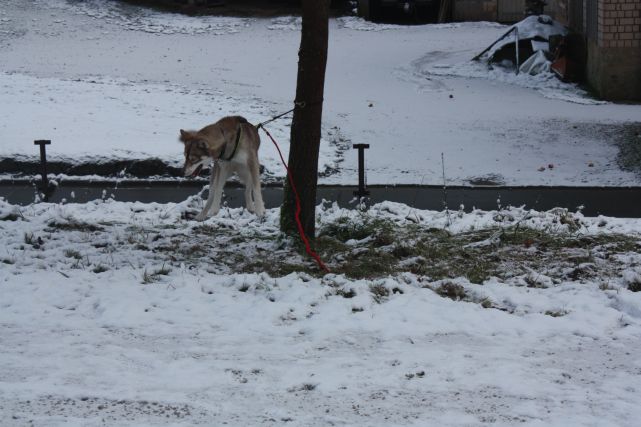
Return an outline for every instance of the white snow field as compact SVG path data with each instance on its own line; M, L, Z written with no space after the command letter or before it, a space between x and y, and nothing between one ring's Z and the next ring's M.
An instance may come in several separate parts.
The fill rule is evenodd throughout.
M182 161L177 139L179 128L200 128L227 114L242 114L255 123L292 107L295 88L300 19L292 17L268 19L205 17L188 17L154 12L105 0L4 0L0 6L0 112L0 157L36 158L35 139L53 139L49 158L73 161L157 157L174 166ZM487 177L501 185L639 185L641 177L617 167L616 126L641 120L641 106L597 103L581 90L549 76L515 76L503 70L468 61L505 31L505 26L489 23L465 23L412 26L372 24L354 17L332 19L324 110L324 130L320 171L336 171L320 180L327 184L356 182L356 154L350 149L352 143L370 143L367 157L369 184L442 184L442 152L449 184L465 184ZM264 137L260 155L269 175L282 177L285 173L269 140ZM269 125L287 152L289 118Z
M376 279L353 280L332 273L316 278L302 272L274 278L264 273L228 274L219 265L222 247L208 243L203 230L216 234L227 230L250 239L238 256L243 257L286 251L290 244L278 237L278 209L269 210L262 223L242 209L230 209L202 224L181 219L191 202L162 205L108 201L62 205L43 203L21 208L0 202L0 424L4 426L249 426L257 425L280 426L637 426L641 411L637 396L641 386L641 298L627 289L630 283L641 283L641 256L638 250L607 257L605 246L588 255L577 249L577 256L593 256L594 263L612 263L624 273L611 277L552 279L540 270L531 272L528 286L521 275L507 280L492 278L479 285L460 278L449 281L462 287L477 302L452 300L437 295L423 277L406 272ZM512 208L498 212L453 213L448 231L453 235L501 226L505 218L521 219L521 227L562 231L561 212L528 212ZM574 216L584 238L624 233L641 242L641 223L636 220ZM406 224L409 207L388 202L372 207L367 216ZM448 221L445 212L413 211L414 223L443 229ZM363 214L328 206L319 211L319 225ZM204 244L210 256L181 258L191 243ZM493 308L483 308L482 301L492 301Z

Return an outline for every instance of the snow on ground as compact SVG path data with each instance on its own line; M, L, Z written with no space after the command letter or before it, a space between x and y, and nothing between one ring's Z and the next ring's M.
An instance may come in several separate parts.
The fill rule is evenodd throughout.
M560 100L583 105L598 105L607 103L590 97L586 91L574 85L562 82L551 73L542 73L534 76L522 73L516 74L512 67L503 67L498 64L488 64L484 61L476 62L471 61L462 63L450 64L446 62L430 63L433 56L429 54L415 62L418 72L426 76L449 76L487 78L497 82L535 90L546 98Z
M178 141L179 129L200 129L214 117L240 113L251 122L257 123L276 112L275 108L260 100L236 99L228 95L203 88L191 90L179 87L146 83L133 84L129 81L95 78L77 79L72 81L18 75L0 74L0 83L5 101L14 107L3 114L8 124L19 122L25 117L40 117L38 125L42 130L35 139L51 139L54 144L48 152L48 159L69 162L90 162L95 159L144 159L151 156L159 158L170 166L183 167L182 148ZM344 143L336 129L328 129L325 133L325 140L321 147L319 170L334 169ZM268 175L282 176L282 165L276 149L267 138L263 138L261 149L261 161ZM269 126L270 132L279 141L287 141L289 137L288 121L280 121ZM23 160L34 156L21 153L12 157ZM73 98L73 106L67 103ZM127 127L124 138L123 126Z
M0 157L26 156L35 160L34 138L52 139L50 157L77 160L156 156L171 164L180 164L180 149L174 142L179 128L200 128L227 114L242 114L256 122L291 108L294 95L300 20L290 17L267 19L188 17L159 13L102 0L83 2L62 0L6 1L0 7L0 49L3 59L0 76L3 118L0 122ZM325 137L321 162L323 171L336 170L332 175L323 174L322 183L356 183L356 155L348 147L353 143L370 143L367 157L369 184L438 184L442 182L441 152L444 156L448 183L465 185L485 176L507 185L639 185L639 175L618 168L617 128L640 119L640 107L632 105L596 104L580 90L550 78L515 77L500 69L489 70L468 61L505 31L505 26L483 23L410 26L373 24L356 18L345 17L332 20L324 111ZM261 155L269 173L284 176L269 141L264 138ZM288 119L271 126L287 152L288 124Z
M37 4L47 8L58 9L64 12L68 12L74 15L86 16L115 25L119 26L126 30L139 31L155 34L183 34L188 35L201 34L220 35L237 33L250 24L251 18L205 17L195 19L174 13L162 13L135 6L114 1L95 0L73 1L62 1L36 0ZM60 19L54 22L67 24L66 20Z
M302 272L274 278L264 273L222 273L216 265L220 248L210 246L211 257L173 260L159 249L170 241L183 238L185 244L208 228L214 233L235 232L237 242L246 238L266 254L288 250L289 243L278 236L278 210L270 210L263 222L239 209L230 209L202 224L181 219L191 202L164 205L99 201L85 204L13 206L0 200L0 413L2 426L117 426L270 425L315 426L483 426L635 426L641 414L637 396L641 386L641 299L625 287L641 280L639 253L629 252L603 259L626 273L608 278L553 281L531 274L538 285L526 286L522 281L493 278L478 286L460 278L452 281L476 296L476 302L450 300L433 292L425 278L408 273L358 281L334 274L316 277ZM493 212L454 213L448 230L455 234L496 227L506 215L522 219L522 226L542 230L561 227L558 212L530 212L527 218L520 209ZM626 233L641 239L640 220L576 217L585 238ZM407 206L385 203L372 207L368 216L406 223ZM445 212L413 211L414 217L426 230L446 226ZM320 208L320 225L362 214L331 207ZM477 302L490 299L504 309L485 308Z

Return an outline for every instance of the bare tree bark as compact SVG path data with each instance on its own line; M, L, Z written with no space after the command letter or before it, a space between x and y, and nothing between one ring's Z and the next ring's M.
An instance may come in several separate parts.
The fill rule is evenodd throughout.
M302 29L299 56L296 96L296 105L292 121L288 164L301 202L301 220L304 232L310 238L315 237L315 213L319 150L320 146L322 112L328 41L328 23L330 0L302 0ZM286 181L283 205L281 209L281 230L289 233L298 229L295 220L296 203L290 183Z

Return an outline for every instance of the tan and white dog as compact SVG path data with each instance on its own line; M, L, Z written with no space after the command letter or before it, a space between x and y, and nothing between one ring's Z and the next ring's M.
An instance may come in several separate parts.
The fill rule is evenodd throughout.
M208 199L202 211L196 216L195 220L202 221L210 214L215 215L219 212L222 193L226 181L235 171L245 186L245 196L246 208L251 212L259 216L264 215L265 209L261 189L258 154L260 139L257 129L244 118L239 116L229 116L221 119L217 122L198 131L190 131L180 130L180 140L184 145L185 164L184 165L184 176L196 176L204 167L213 162L214 166L211 173Z

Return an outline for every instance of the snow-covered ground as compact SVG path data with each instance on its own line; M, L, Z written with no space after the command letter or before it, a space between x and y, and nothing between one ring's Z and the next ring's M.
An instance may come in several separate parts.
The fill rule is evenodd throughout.
M560 281L539 271L505 280L492 277L481 286L460 278L447 281L471 294L473 301L453 301L431 290L441 284L410 273L359 281L332 273L318 278L302 272L274 278L264 273L221 273L220 262L224 248L205 243L228 231L255 250L236 254L244 257L291 251L288 241L278 238L278 210L270 210L262 223L241 209L227 210L204 225L181 219L191 202L163 205L101 201L77 205L38 204L22 209L0 202L0 426L119 426L192 425L347 426L636 426L641 413L637 398L641 385L641 299L627 288L632 283L641 284L640 254L628 250L612 255L606 244L588 255L577 249L576 257L592 256L595 263L616 267L612 276L567 275ZM507 217L531 229L564 231L558 212L541 213L510 209L497 212L453 213L448 229L453 235L504 226ZM408 206L386 203L372 207L367 216L434 229L446 227L446 213L413 210L413 222L407 221ZM574 215L584 239L622 233L641 241L640 221ZM362 215L328 206L319 212L319 226L341 219ZM185 257L189 246L203 244L212 256Z
M176 140L179 128L199 128L226 114L243 114L254 123L291 108L294 94L300 19L291 17L268 19L179 16L153 12L105 0L4 0L0 6L0 89L2 118L0 122L0 157L37 157L33 139L52 139L50 158L77 162L113 158L143 158L155 156L174 166L182 161ZM490 23L466 23L415 26L377 25L353 17L332 19L324 112L324 139L321 157L321 171L338 170L321 181L325 183L354 183L356 179L356 155L349 148L352 143L368 143L368 182L372 184L392 183L437 184L442 182L441 152L444 156L447 179L452 184L464 184L488 176L498 183L528 185L639 185L641 177L617 167L616 126L641 119L641 106L597 103L581 90L548 77L516 77L500 69L490 70L469 60L506 30L504 26ZM284 175L272 145L265 137L260 155L269 175ZM270 125L278 141L287 149L289 119Z

